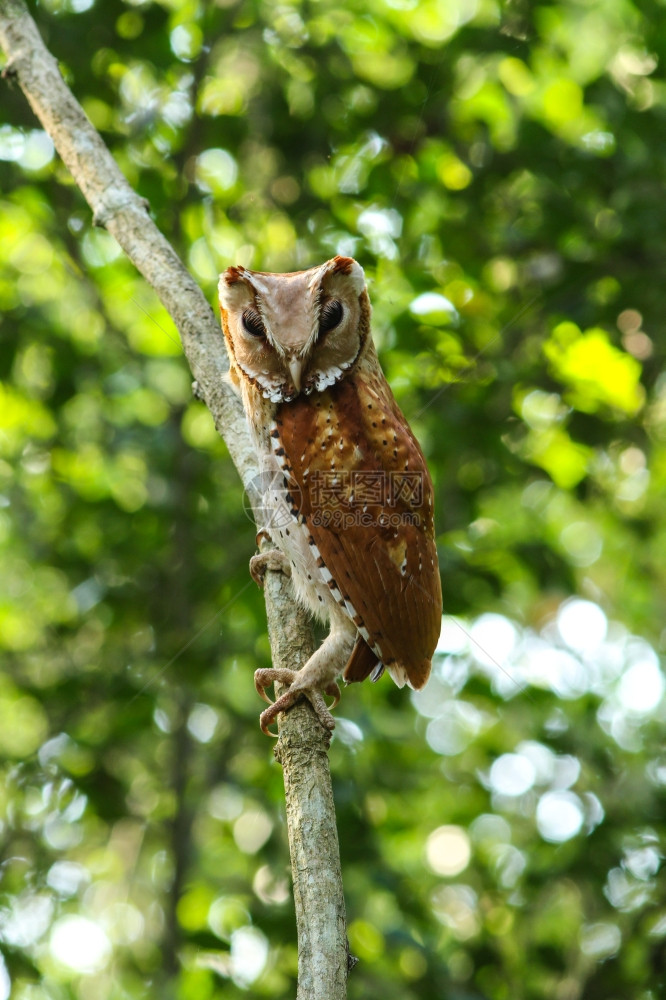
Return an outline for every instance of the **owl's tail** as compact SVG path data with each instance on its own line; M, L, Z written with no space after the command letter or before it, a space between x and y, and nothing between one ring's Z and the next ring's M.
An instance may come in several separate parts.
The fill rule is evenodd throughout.
M360 682L373 673L379 664L379 658L361 635L358 635L356 642L351 655L343 673L343 678L346 683ZM377 679L381 675L380 671L373 679Z
M343 678L346 683L360 682L370 676L372 681L378 680L386 668L397 687L402 688L406 684L413 689L417 690L424 686L430 671L430 660L426 659L419 663L411 665L411 670L402 664L395 661L385 664L381 662L376 654L363 637L359 635L349 660L343 673Z

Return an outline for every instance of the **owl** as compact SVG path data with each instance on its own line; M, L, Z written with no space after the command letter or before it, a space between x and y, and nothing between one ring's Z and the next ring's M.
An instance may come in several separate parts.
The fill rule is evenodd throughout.
M332 730L335 724L323 694L340 700L338 681L378 680L385 669L397 685L420 689L427 681L441 625L442 599L433 521L433 488L422 452L396 402L381 369L370 331L371 309L362 267L352 258L338 256L321 265L295 273L276 274L229 266L219 283L222 326L230 360L229 381L241 397L260 463L265 525L281 561L288 566L297 598L319 619L330 624L329 634L300 671L261 669L254 674L257 690L270 705L259 718L263 730L302 696L309 699L324 728ZM272 703L265 689L277 681L290 686Z

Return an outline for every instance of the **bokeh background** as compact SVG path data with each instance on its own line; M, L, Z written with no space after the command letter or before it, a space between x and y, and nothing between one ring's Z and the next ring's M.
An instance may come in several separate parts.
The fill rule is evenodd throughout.
M666 387L663 307L666 252L666 7L655 0L343 0L45 1L31 8L70 86L212 303L218 273L232 262L271 271L303 269L338 253L355 255L367 271L382 364L433 470L445 614L432 680L416 697L384 680L345 691L331 753L352 950L360 958L348 994L360 1000L655 1000L666 995L666 887L661 869L666 833L665 685L661 659L666 645ZM191 398L191 378L170 319L107 233L92 228L90 212L17 88L4 81L0 116L0 803L0 1000L200 1000L295 996L296 948L280 770L260 729L252 671L269 663L263 602L247 571L255 537L235 470L204 406Z

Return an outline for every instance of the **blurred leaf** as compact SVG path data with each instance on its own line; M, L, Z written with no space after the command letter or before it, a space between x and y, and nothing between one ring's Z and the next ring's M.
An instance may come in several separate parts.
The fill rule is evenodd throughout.
M572 390L567 394L575 407L586 412L595 412L601 406L612 407L628 415L634 415L643 405L645 395L643 387L640 383L641 366L636 359L614 347L610 342L607 334L602 329L592 329L583 333L572 323L562 323L555 328L551 337L544 345L544 351L556 376Z

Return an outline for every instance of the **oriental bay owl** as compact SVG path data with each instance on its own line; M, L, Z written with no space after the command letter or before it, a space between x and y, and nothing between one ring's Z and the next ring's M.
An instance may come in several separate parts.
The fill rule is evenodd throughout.
M267 532L290 570L296 596L321 620L330 622L330 634L301 670L263 669L254 674L258 692L268 701L264 688L277 681L290 686L261 716L262 730L303 695L309 699L326 729L335 726L322 694L339 699L337 680L377 679L386 669L397 685L420 689L427 680L440 629L442 602L433 520L433 491L423 454L395 400L380 367L370 331L370 306L362 267L352 258L338 256L319 266L295 273L273 274L230 266L219 279L222 324L230 358L229 380L241 397L261 464Z

